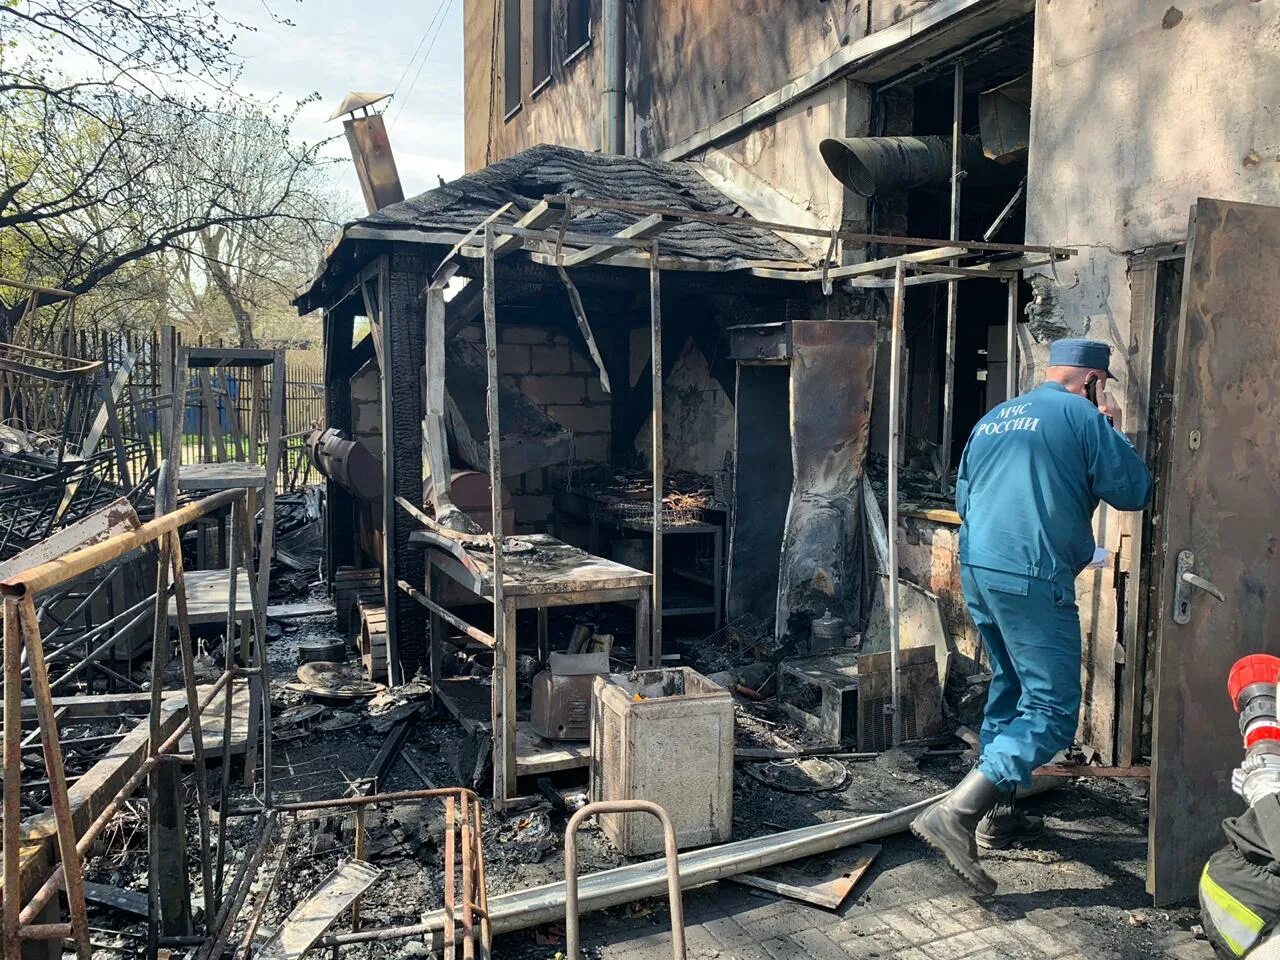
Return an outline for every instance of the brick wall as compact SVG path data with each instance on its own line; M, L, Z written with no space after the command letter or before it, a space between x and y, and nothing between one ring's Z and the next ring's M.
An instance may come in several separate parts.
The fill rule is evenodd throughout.
M595 365L583 349L563 335L541 327L509 325L499 325L499 374L510 380L546 414L573 432L576 462L607 462L609 458L611 409L609 396L602 389ZM517 521L517 532L546 532L550 526L553 507L552 485L547 470L539 470L505 480L512 495ZM463 329L460 335L476 342L483 342L483 329L478 323Z
M370 361L351 378L352 424L354 437L363 442L376 457L382 459L381 408L381 381L379 368L374 361Z

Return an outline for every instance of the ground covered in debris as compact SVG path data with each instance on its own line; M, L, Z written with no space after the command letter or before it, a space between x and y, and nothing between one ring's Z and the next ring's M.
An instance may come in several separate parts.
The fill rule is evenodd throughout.
M1045 836L1030 846L989 854L987 861L1001 888L993 899L979 903L945 865L907 834L888 838L843 905L833 912L725 881L686 893L689 956L780 960L793 957L1038 957L1086 955L1092 958L1209 957L1208 947L1194 936L1195 913L1151 911L1144 887L1146 856L1145 801L1132 784L1075 780L1027 803L1048 822ZM425 683L376 697L322 697L298 684L298 646L340 636L333 615L279 623L269 647L276 735L272 759L274 800L285 803L344 796L377 775L379 792L454 786L469 745L452 718L433 715ZM743 839L852 816L886 812L942 792L959 779L971 761L962 742L954 741L880 754L737 762L734 780L734 839ZM443 904L444 814L438 801L375 807L367 816L368 841L364 859L380 872L359 903L364 926L411 924ZM344 861L354 855L354 815L303 814L284 826L263 857L230 945L238 945L248 917L260 907L259 944ZM520 809L497 816L485 802L483 843L489 897L562 880L565 813L537 795ZM95 942L125 955L142 951L145 936L145 816L130 806L99 843L87 877L132 895L132 901L91 907ZM583 942L593 957L669 956L669 922L664 901L650 900L584 917ZM805 735L769 702L738 698L735 717L739 748L759 751L805 744ZM500 936L494 948L506 957L551 958L565 949L562 923ZM580 836L580 874L605 870L625 863L596 829ZM345 946L343 956L377 958L427 955L429 943L413 939ZM252 820L234 820L224 869L233 877L254 850ZM743 631L708 647L724 668L749 658L756 638ZM203 911L194 809L189 807L191 885L198 918ZM555 786L565 796L585 788L585 770L557 775ZM819 872L855 855L842 851L798 865ZM401 723L408 725L399 752L383 750ZM251 806L255 793L239 786L233 804ZM768 690L769 677L743 677ZM334 928L351 929L349 909Z

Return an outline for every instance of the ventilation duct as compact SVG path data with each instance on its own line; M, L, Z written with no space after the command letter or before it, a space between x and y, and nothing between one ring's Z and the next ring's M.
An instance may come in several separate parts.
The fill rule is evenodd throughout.
M918 137L873 137L842 139L824 139L818 148L831 173L850 190L863 197L872 197L882 193L924 186L941 186L949 184L951 175L951 138L940 136ZM994 169L998 176L1000 168L985 157L979 136L964 136L961 144L960 165L968 181L981 180Z

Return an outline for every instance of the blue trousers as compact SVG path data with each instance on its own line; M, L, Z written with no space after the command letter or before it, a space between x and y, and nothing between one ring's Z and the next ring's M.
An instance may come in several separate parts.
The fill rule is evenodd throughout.
M993 674L981 734L980 770L1000 788L1009 790L1030 784L1032 771L1073 742L1081 703L1081 632L1073 586L963 564L960 574L968 608L987 649Z

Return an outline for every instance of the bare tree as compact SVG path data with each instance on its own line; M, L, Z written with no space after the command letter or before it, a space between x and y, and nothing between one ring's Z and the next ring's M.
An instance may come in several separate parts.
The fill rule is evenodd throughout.
M290 138L290 113L238 103L231 91L239 69L232 49L236 33L249 27L218 15L212 0L0 0L0 159L0 270L77 293L89 292L132 265L175 252L204 258L214 284L221 284L211 265L234 262L220 250L232 237L245 244L274 227L312 222L308 195L322 166L318 146L295 145ZM0 303L0 336L8 335L22 307ZM269 166L272 176L244 179L250 163ZM228 274L229 290L240 286Z

